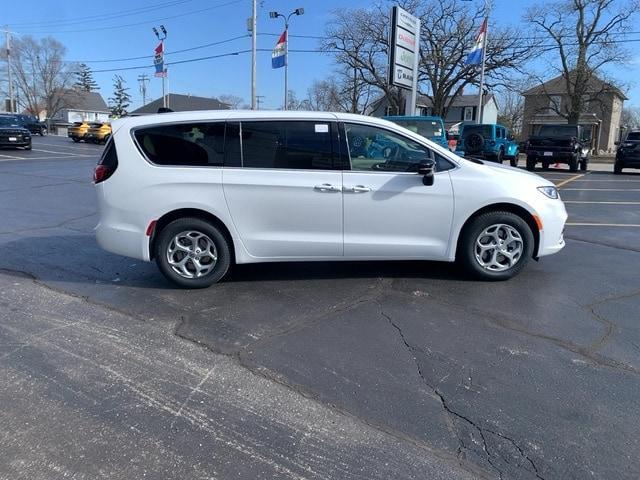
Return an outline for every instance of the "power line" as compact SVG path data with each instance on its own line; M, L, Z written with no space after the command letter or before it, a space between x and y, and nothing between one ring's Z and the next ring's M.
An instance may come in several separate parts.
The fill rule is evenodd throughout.
M81 23L92 20L107 20L129 16L138 15L152 10L156 10L186 3L192 2L194 0L174 0L156 4L152 6L142 7L116 12L109 14L103 14L80 17L63 20L56 20L40 22L30 22L16 23L12 24L12 27L31 27L38 28L52 26L59 24L68 24L61 26L66 26Z
M238 36L219 41L209 43L184 49L167 52L163 55L171 55L195 50L209 47L231 42L237 40L250 37L248 34L243 34ZM124 58L114 59L92 60L69 61L66 63L106 63L126 61L146 59L151 58L151 54L141 56Z
M112 26L100 27L96 27L88 29L72 30L63 30L55 32L45 31L34 31L20 32L23 34L27 33L36 34L57 34L92 32L104 30L110 30L126 28L134 26L145 25L153 23L163 22L167 20L173 19L196 14L212 10L239 3L245 2L247 0L234 0L201 9L161 18L151 19L140 22Z

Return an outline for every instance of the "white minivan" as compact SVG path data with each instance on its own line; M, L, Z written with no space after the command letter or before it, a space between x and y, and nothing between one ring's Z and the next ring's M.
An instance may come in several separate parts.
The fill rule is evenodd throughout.
M415 133L382 119L349 114L310 112L198 111L124 118L113 123L113 134L94 173L100 216L96 231L98 243L110 252L157 263L163 275L180 286L190 288L206 287L222 279L233 263L299 261L380 260L422 260L457 261L478 278L490 280L504 280L520 272L529 260L554 253L564 247L563 230L568 215L554 185L539 176L508 167L463 159Z

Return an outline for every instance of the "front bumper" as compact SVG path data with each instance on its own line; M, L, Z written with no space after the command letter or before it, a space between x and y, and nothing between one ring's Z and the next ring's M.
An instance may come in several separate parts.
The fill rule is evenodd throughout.
M564 233L565 226L568 216L564 203L560 200L550 200L539 207L537 212L542 221L542 230L539 231L539 243L537 257L541 257L553 254L558 252L565 246Z

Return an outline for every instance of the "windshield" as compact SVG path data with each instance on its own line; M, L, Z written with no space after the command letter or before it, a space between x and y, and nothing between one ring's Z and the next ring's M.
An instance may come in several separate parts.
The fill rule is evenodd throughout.
M3 117L0 117L0 126L6 127L15 126L20 126L20 123L18 119L14 117L5 116L1 116Z
M395 123L405 128L426 138L441 137L443 136L443 129L441 123L433 120L424 121L416 120L394 120Z
M540 129L538 134L539 136L556 137L578 137L577 127L573 125L543 125Z
M636 132L629 132L627 136L626 140L631 141L640 141L640 131Z
M465 138L470 135L474 133L482 135L484 137L488 137L488 138L492 137L492 125L464 125L461 135L461 138Z

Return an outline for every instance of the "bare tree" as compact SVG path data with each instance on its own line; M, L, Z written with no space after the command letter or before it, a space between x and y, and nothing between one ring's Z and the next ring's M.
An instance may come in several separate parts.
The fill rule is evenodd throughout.
M310 110L346 112L363 114L370 103L372 86L363 82L358 78L354 78L344 74L336 73L335 75L323 80L316 80L307 91L307 98L304 107Z
M513 133L516 138L520 138L522 131L522 124L524 112L524 100L520 92L512 89L507 89L497 93L498 115L498 123L500 123L507 127Z
M230 105L231 109L236 109L245 108L246 106L243 98L232 94L224 94L217 97L220 101L229 105Z
M636 107L627 107L622 109L622 114L620 124L622 128L631 129L640 128L640 108Z
M632 0L625 5L619 0L560 0L553 3L532 7L524 18L535 27L541 42L550 41L545 50L556 60L550 66L563 77L567 100L558 104L553 101L555 92L544 92L550 98L550 108L573 124L577 123L587 104L599 101L601 94L610 89L607 83L598 78L598 74L607 64L625 62L625 52L618 40L630 26L630 20L640 7L639 0Z
M473 44L482 19L482 12L479 6L470 15L467 6L462 0L400 0L399 5L419 17L421 21L419 89L431 100L434 115L445 116L452 102L467 86L479 84L478 66L465 65L465 59ZM391 2L379 2L369 9L343 9L334 11L326 31L326 39L323 44L324 49L335 54L336 63L346 70L353 69L362 81L372 86L384 95L392 108L401 111L403 106L402 92L388 84L389 12ZM525 37L509 29L498 29L490 25L485 67L487 88L499 85L505 85L512 75L519 72L533 53Z
M74 66L66 64L63 59L67 48L51 36L37 40L29 36L15 39L12 45L12 71L14 75L14 80L21 106L34 115L39 115L41 111L46 111L49 118L55 117L58 112L63 108L69 107L68 103L73 96L66 95L74 80Z

